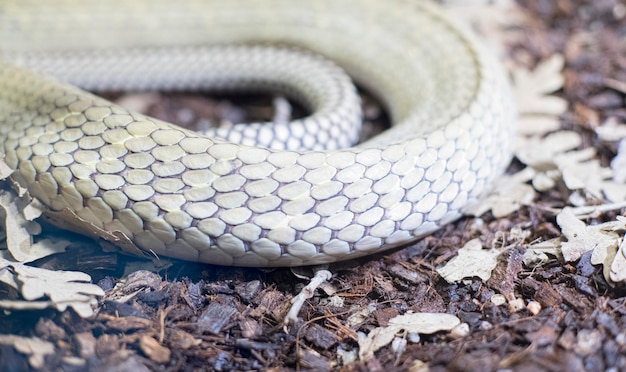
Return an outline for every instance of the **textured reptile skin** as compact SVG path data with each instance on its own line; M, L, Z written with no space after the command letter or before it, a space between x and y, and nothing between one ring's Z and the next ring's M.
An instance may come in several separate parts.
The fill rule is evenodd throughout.
M222 265L258 266L293 266L325 263L371 254L419 239L459 217L462 207L485 191L510 160L514 111L503 70L470 33L429 3L410 0L341 0L295 1L291 0L75 1L6 1L0 4L0 131L0 147L19 182L53 212L68 209L100 231L123 232L140 249L167 256ZM192 77L208 73L212 60L197 63L200 44L280 43L313 51L331 59L384 102L393 118L393 128L365 143L344 149L287 151L243 145L200 135L127 110L72 86L33 72L33 68L94 90L121 86L109 81L126 70L119 66L135 66L127 76L116 81L124 88L195 89L233 82L235 88L246 85L233 76L218 83L210 79L196 86ZM337 148L354 139L347 124L359 117L352 88L344 88L341 72L313 90L303 80L318 81L318 70L299 69L296 62L292 74L276 74L281 90L290 90L313 111L309 132L284 126L268 135L232 135L260 139L257 144L305 148L324 141ZM275 64L273 56L285 50L269 48L263 71L288 71ZM249 53L224 65L249 73ZM100 67L94 72L61 62L73 59ZM253 84L258 89L272 88L273 81ZM212 48L207 54L219 55L224 48ZM286 134L296 135L290 146Z

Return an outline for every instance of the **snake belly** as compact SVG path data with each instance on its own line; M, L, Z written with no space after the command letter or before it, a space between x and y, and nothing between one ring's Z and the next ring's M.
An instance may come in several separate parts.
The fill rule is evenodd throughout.
M415 241L459 217L461 208L485 192L510 161L515 112L504 70L471 33L429 2L408 0L327 0L305 1L281 0L182 0L122 1L98 0L41 2L16 0L0 3L0 148L17 181L48 208L48 213L69 212L79 217L75 224L89 224L91 233L118 243L125 239L140 249L160 255L222 265L265 267L321 264L363 256ZM331 59L382 101L392 116L393 128L368 141L345 149L287 151L244 145L198 134L128 110L72 86L16 65L28 54L102 52L136 56L139 70L144 47L172 48L172 58L163 58L162 65L177 64L176 48L251 43L288 45L312 51ZM95 85L106 83L107 73L90 77ZM347 119L331 113L337 126Z

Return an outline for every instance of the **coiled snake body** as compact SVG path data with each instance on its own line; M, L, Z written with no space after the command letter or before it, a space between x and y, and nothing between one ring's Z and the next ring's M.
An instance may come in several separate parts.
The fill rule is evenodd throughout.
M295 1L291 0L77 1L40 2L33 0L0 3L0 148L17 181L53 213L71 211L91 233L125 246L133 245L161 255L216 264L247 266L293 266L325 263L366 255L413 241L458 218L462 207L485 191L510 160L514 111L503 70L469 33L425 1L339 0ZM207 137L127 110L72 86L31 70L35 69L87 89L240 89L250 84L255 89L278 89L289 92L314 112L292 126L284 123L221 129ZM393 127L374 139L349 147L355 137L351 124L359 119L354 90L346 87L344 75L324 60L293 55L289 49L224 47L224 45L277 43L309 50L331 59L384 102L393 118ZM322 77L312 65L321 65L331 77Z

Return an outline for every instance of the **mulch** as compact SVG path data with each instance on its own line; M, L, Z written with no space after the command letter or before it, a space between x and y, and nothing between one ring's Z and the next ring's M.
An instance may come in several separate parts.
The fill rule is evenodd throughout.
M538 268L527 268L522 264L523 244L509 233L516 226L530 233L525 242L561 236L554 216L541 206L564 207L562 200L547 192L532 204L505 218L482 217L482 225L468 217L404 249L333 266L333 297L321 290L300 310L301 321L284 331L282 321L290 300L307 283L287 269L265 270L231 268L176 261L158 273L141 270L120 281L126 267L143 267L139 260L94 249L74 251L37 262L41 267L85 271L107 292L94 319L82 319L72 312L36 311L0 314L0 333L39 337L54 344L58 352L46 359L45 370L139 371L244 370L331 370L354 371L387 370L440 371L585 371L626 370L626 292L623 287L613 287L604 280L601 267L591 265L589 252L576 263L563 263L555 259ZM565 54L565 86L558 94L569 101L569 109L562 119L562 127L582 133L586 147L595 146L605 167L616 152L615 145L600 142L592 130L609 116L626 121L626 3L617 0L519 0L532 22L519 42L508 50L518 62L531 66L557 52ZM452 313L469 325L469 333L463 337L445 332L422 336L397 353L390 344L381 349L370 360L345 363L356 356L357 339L377 327L386 326L390 318L410 311ZM509 247L488 282L475 278L448 285L434 270L448 260L468 241L477 237L487 246L497 237ZM225 115L253 110L263 116L256 96L239 101L193 98L215 108L210 114ZM27 358L7 345L0 347L0 370L28 370ZM519 308L496 304L490 300L496 293L523 300ZM610 221L626 210L595 216L595 222ZM369 115L375 118L379 110L368 108ZM177 106L181 100L179 96L168 104ZM510 169L520 169L515 161ZM582 32L586 41L579 42Z

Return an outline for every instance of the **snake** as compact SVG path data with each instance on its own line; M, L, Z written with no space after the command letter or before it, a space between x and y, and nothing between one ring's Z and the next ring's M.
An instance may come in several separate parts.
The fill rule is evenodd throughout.
M265 267L318 265L370 255L419 240L462 216L463 207L484 195L511 160L515 110L505 68L469 27L449 15L440 6L424 0L178 0L92 0L43 2L35 0L10 0L0 3L0 149L16 183L41 203L51 223L103 239L128 250L218 265ZM203 134L131 111L96 94L104 90L223 91L281 91L301 104L311 113L294 121L224 125ZM358 143L359 99L352 81L377 98L391 117L392 127L373 138Z

